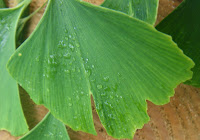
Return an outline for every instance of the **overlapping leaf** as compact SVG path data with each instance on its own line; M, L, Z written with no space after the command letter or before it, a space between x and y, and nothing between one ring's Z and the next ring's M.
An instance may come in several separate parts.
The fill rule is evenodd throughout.
M141 128L148 120L146 100L149 100L158 105L169 102L169 97L174 94L174 88L180 83L191 78L192 74L190 70L194 65L192 61L183 54L170 37L157 31L150 25L122 13L89 4L75 0L62 1L50 0L46 11L41 21L32 35L26 42L19 47L10 60L7 66L10 73L26 90L34 101L39 104L44 104L51 112L56 117L75 130L79 130L90 133L96 134L93 123L90 96L93 95L96 109L102 123L106 129L108 134L118 138L132 138L136 129Z
M42 121L32 130L19 140L34 140L38 139L43 140L70 140L69 136L68 135L64 124L59 121L55 118L49 113L48 113Z
M5 8L6 6L4 2L4 0L0 0L0 8Z
M23 134L28 131L28 127L25 120L21 106L18 91L18 86L16 82L9 74L6 69L6 64L12 54L15 50L15 34L17 26L18 20L21 14L25 4L29 3L31 1L27 0L26 0L15 8L11 9L0 9L0 78L1 82L0 87L0 119L1 117L0 128L2 130L8 130L13 135L18 136Z
M198 87L200 87L200 41L199 43L200 35L200 15L199 17L200 1L198 0L184 0L181 5L176 9L156 27L159 30L172 36L173 39L183 51L186 55L193 59L194 63L195 61L195 66L192 70L194 74L192 79L186 82L186 84L189 84Z
M130 16L137 18L146 22L150 24L154 25L156 21L158 5L159 0L105 0L102 6L119 11L121 11L129 15Z

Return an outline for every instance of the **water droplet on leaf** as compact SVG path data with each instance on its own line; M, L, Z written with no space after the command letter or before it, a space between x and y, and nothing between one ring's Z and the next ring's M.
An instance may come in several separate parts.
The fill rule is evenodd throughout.
M102 89L103 86L101 85L97 85L98 90L99 89Z
M107 76L102 79L107 82L108 80L109 82L109 76Z
M71 54L69 53L67 53L63 55L65 57L63 58L70 59L71 58Z

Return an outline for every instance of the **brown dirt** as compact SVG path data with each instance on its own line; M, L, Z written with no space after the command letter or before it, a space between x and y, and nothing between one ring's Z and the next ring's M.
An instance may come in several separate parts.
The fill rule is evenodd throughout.
M185 85L181 84L176 88L174 97L172 97L170 103L162 106L157 106L148 101L148 113L150 117L150 122L144 125L143 129L137 131L135 135L134 140L200 140L200 89ZM33 128L45 115L48 111L45 107L34 104L27 94L23 89L20 89L20 93L23 107L26 118L30 128ZM99 120L98 116L93 106L92 105L95 127L99 135L95 136L81 132L76 132L69 128L67 128L71 139L74 140L114 140L112 137L108 136L105 130L101 124ZM172 11L176 7L180 4L181 0L160 0L159 6L158 19L156 23L158 23ZM41 17L44 11L44 8L34 16L29 22L28 35L33 31ZM30 12L32 12L42 5L46 0L33 0L30 7ZM0 131L0 140L17 140L18 138L11 136L8 132L4 131ZM85 0L94 4L100 4L104 0ZM13 6L12 0L9 1L10 6Z

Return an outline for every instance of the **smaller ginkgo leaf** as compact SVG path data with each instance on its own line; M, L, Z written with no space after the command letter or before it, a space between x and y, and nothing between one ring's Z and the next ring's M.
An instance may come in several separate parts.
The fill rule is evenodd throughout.
M195 67L191 70L193 71L193 75L192 79L185 82L185 83L193 86L200 87L200 40L199 42L200 36L200 15L199 17L200 1L198 0L184 0L178 8L174 10L171 14L162 21L161 22L156 28L160 31L165 33L171 35L173 39L183 51L186 55L190 57L195 63Z
M194 65L191 59L185 56L169 36L157 31L153 26L135 18L131 17L126 14L106 8L89 4L78 0L70 0L66 1L50 0L44 15L33 34L18 48L9 61L7 67L10 73L22 86L30 95L33 100L38 104L44 104L55 117L75 130L96 134L93 122L90 95L94 97L95 106L100 119L108 134L116 138L132 138L136 130L148 122L149 118L147 112L147 107L146 100L149 100L158 105L169 102L169 97L173 96L175 87L182 82L186 81L192 77L191 69Z
M5 8L6 6L4 0L0 0L0 8Z
M39 124L35 127L28 133L19 140L34 140L38 139L43 140L70 140L70 139L67 132L65 125L54 117L54 116L50 114L52 113L48 113Z
M123 12L129 15L130 16L137 18L146 22L153 25L155 24L157 16L158 4L159 0L105 0L102 6L105 7L119 11Z
M18 86L15 80L11 77L7 71L6 66L6 64L12 54L15 50L15 35L19 18L26 4L27 5L30 1L31 0L27 0L19 4L16 8L8 9L0 9L0 78L1 82L0 87L0 119L1 117L0 126L0 130L5 130L9 131L12 135L17 136L18 136L22 135L28 131L28 126L25 119L22 109L20 101L20 99L18 91Z

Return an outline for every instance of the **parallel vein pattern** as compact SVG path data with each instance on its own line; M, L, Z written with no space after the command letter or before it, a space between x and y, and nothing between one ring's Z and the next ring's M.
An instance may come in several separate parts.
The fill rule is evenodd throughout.
M28 133L19 140L33 140L37 139L46 140L70 140L70 139L68 135L64 124L59 121L50 114L52 113L48 113L40 123Z
M150 24L154 25L156 21L158 6L159 0L105 0L102 6L105 7L119 11L123 12L129 15L130 16L137 18L146 22Z
M200 44L199 40L200 32L200 17L198 13L200 8L200 1L198 0L184 0L179 7L166 18L159 24L156 28L161 31L172 36L173 39L183 51L186 55L190 57L195 62L195 66L192 70L194 74L192 79L185 83L193 86L200 87Z
M148 120L146 100L149 100L158 105L169 102L169 97L174 94L174 88L180 83L191 78L192 74L190 70L194 65L192 61L183 54L170 37L157 31L150 25L122 13L75 0L62 1L50 0L46 11L40 23L30 38L23 44L17 50L11 58L7 66L10 73L22 86L36 103L45 105L55 117L71 127L75 130L79 130L90 133L96 134L93 123L90 99L91 93L94 98L96 109L102 123L106 129L108 134L116 138L132 138L136 129L141 128Z

